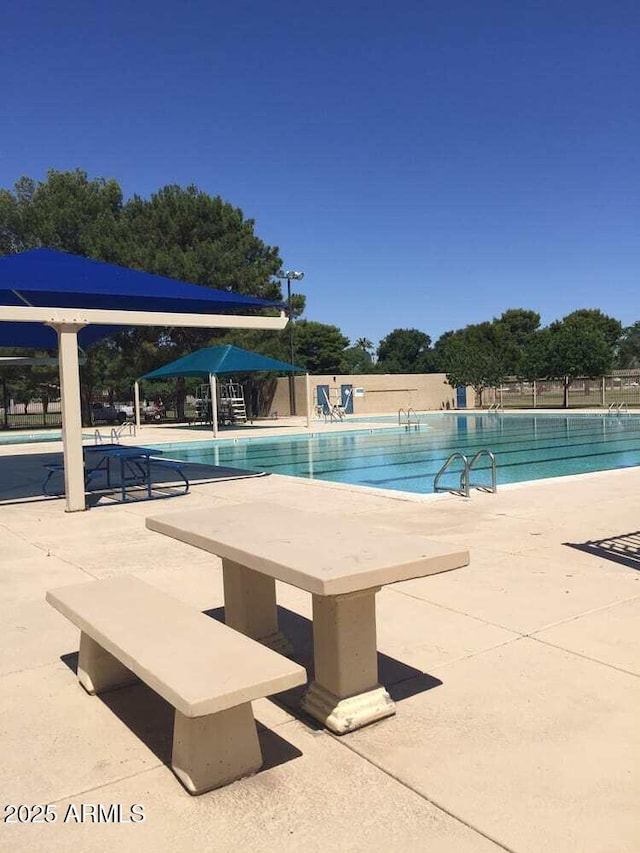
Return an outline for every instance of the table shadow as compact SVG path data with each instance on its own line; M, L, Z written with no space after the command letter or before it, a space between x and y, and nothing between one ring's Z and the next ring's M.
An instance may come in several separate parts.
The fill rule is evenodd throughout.
M314 729L322 728L321 724L308 716L300 709L300 702L314 676L313 651L313 628L312 621L286 608L278 606L278 622L280 630L292 644L294 651L290 658L307 669L308 683L269 697L273 701ZM397 702L442 685L442 680L378 651L378 671L380 684L386 688L393 701ZM218 607L203 612L218 621L224 622L224 607Z

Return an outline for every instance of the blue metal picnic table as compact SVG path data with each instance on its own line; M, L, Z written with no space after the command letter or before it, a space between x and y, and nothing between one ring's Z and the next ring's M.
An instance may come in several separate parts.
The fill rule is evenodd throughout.
M158 449L139 446L125 446L114 444L97 445L84 447L85 467L92 472L105 470L107 481L107 485L111 488L111 460L119 461L120 485L123 503L127 500L127 486L136 485L146 485L147 497L152 498L151 457L162 455L162 451ZM96 461L97 456L102 457Z

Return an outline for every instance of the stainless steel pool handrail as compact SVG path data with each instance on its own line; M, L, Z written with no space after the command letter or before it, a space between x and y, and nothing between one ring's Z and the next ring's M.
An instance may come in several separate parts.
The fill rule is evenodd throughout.
M433 492L442 492L446 491L469 498L471 488L492 493L497 493L497 468L495 456L490 450L483 448L476 453L470 461L461 451L452 453L438 471L434 479ZM489 457L491 464L491 486L478 483L471 483L471 471L480 458ZM462 460L464 468L460 473L459 489L439 485L439 481L453 463L458 460Z
M487 449L483 448L476 453L469 462L467 474L468 484L469 489L472 488L493 493L497 493L497 470L496 461L494 453ZM470 473L477 461L485 456L489 458L491 464L490 468L491 472L491 486L470 482Z
M136 427L135 423L131 422L125 422L116 427L111 428L111 434L112 438L117 438L128 432L129 436L136 437Z
M408 430L412 425L417 431L420 427L420 421L419 417L413 408L409 407L407 411L407 428ZM412 412L415 418L415 421L411 422L411 416Z
M404 424L406 430L413 426L417 431L420 427L420 420L418 415L414 409L410 407L406 410L401 407L398 411L398 425L403 426ZM412 413L416 420L412 421L411 417ZM402 416L404 414L406 420L402 421Z
M462 452L454 452L448 458L437 473L434 480L433 488L434 492L447 491L454 494L458 494L465 497L469 498L469 464L468 459ZM464 468L460 473L460 484L458 489L454 489L449 487L439 485L439 480L447 471L451 464L457 460L462 460Z

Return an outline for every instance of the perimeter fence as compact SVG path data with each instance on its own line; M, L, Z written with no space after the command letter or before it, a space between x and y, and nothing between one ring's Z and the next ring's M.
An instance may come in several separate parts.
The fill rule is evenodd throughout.
M568 408L584 408L635 407L640 408L640 369L617 371L598 378L575 378L568 387ZM483 393L481 406L479 396L475 395L475 407L521 408L564 408L564 385L563 381L547 380L535 380L531 382L524 382L515 378L509 378L496 388L486 388Z

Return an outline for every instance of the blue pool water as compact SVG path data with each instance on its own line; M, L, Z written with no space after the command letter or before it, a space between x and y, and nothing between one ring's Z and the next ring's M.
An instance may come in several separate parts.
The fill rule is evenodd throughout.
M268 439L241 440L234 442L179 444L162 447L173 458L328 481L419 493L432 493L434 476L451 453L458 450L469 457L482 448L490 449L496 456L499 484L511 483L640 465L640 416L560 415L439 414L422 417L421 430L390 429ZM454 485L460 476L453 474L442 485ZM483 479L482 473L474 476L474 482Z
M39 442L58 441L62 440L62 432L56 433L18 433L14 434L4 433L0 433L0 445L18 444Z
M0 445L10 445L28 443L34 443L58 441L62 440L62 432L50 433L43 432L31 433L23 433L19 432L14 434L8 433L0 433ZM87 435L83 434L83 439L93 439L93 434Z

